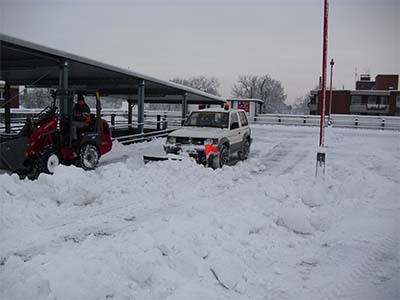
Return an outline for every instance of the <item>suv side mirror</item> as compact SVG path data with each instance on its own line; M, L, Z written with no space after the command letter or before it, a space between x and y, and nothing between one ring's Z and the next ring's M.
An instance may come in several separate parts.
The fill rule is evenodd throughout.
M235 122L231 124L230 128L231 130L239 128L239 123L237 122Z

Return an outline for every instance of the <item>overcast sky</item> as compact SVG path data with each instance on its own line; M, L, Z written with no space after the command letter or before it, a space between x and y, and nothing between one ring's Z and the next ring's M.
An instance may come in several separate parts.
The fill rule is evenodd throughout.
M230 97L232 86L241 74L267 74L281 81L288 96L288 103L304 95L317 84L321 73L323 0L267 0L259 1L247 0L179 1L175 0L119 1L87 1L0 0L0 32L69 52L168 80L176 76L183 77L200 75L215 76L221 81L222 96ZM331 0L329 15L329 60L332 56L335 61L333 85L338 88L354 89L355 69L360 73L369 72L374 76L379 73L400 73L400 0Z

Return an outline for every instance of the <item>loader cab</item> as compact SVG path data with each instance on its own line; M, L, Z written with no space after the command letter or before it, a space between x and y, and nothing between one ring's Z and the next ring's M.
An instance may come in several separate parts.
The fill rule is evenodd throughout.
M93 169L97 164L100 156L110 151L112 147L111 133L107 121L101 118L101 107L100 96L98 92L92 93L86 93L87 96L94 95L96 99L96 114L90 113L90 122L83 128L77 128L77 137L75 140L72 134L73 126L73 115L74 95L80 93L85 93L81 91L61 90L62 91L57 91L60 105L60 135L61 151L62 155L66 161L71 162L78 160L78 164L85 169Z

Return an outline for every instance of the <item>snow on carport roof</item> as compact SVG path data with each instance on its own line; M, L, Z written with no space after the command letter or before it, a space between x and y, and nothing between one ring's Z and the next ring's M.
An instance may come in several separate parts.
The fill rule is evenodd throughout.
M184 93L189 104L222 104L226 102L223 98L181 85L110 65L90 59L23 40L0 33L0 80L6 81L13 85L20 85L51 88L57 88L59 84L59 70L64 61L68 62L68 76L69 87L73 89L90 91L99 90L104 94L111 95L122 95L133 96L137 95L139 82L145 80L145 103L148 99L158 99L154 102L163 103L181 103Z
M246 102L253 102L264 103L264 101L260 99L254 98L229 98L225 100L229 101Z

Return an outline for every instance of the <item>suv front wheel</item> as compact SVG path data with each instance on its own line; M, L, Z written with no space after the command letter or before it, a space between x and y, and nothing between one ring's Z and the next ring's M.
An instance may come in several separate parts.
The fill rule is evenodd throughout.
M207 160L207 166L213 168L214 170L221 167L229 162L229 148L225 145L223 145L220 149L218 154L215 155L213 154L210 155Z
M219 157L219 167L223 167L225 165L229 162L229 148L225 145L223 145L220 150Z

